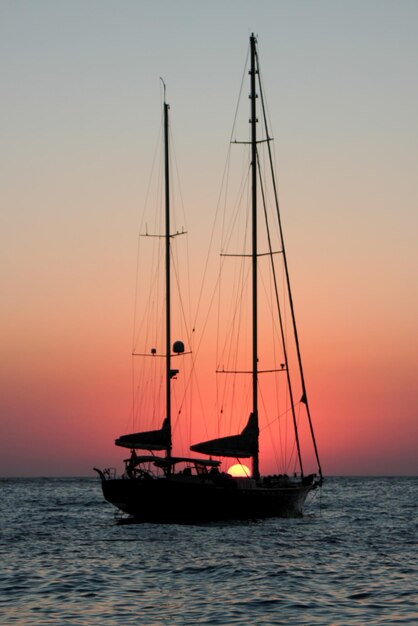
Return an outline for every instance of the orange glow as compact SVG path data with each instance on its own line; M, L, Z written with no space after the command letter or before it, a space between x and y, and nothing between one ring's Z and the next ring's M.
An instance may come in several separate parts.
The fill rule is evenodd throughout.
M239 463L232 466L228 469L228 474L235 477L250 477L251 473L249 468L245 465Z
M165 31L157 54L154 28L144 28L141 38L134 36L138 17L152 25L159 17L158 3L130 3L123 16L133 35L113 25L113 11L103 11L99 37L92 4L85 3L87 15L78 30L78 55L73 55L72 37L60 39L58 64L56 22L47 19L21 20L17 3L2 3L2 20L11 30L5 41L7 57L6 122L1 127L8 158L2 163L1 208L0 441L0 476L95 476L92 466L122 468L126 452L114 446L114 439L134 428L161 427L165 414L163 386L160 405L151 407L138 397L136 372L145 377L141 359L131 357L133 345L148 335L132 323L147 300L145 288L150 281L149 265L138 265L138 304L135 300L138 239L145 258L157 238L139 238L140 233L162 233L149 174L163 164L156 150L161 117L161 72L167 80L173 135L173 233L185 231L188 236L172 238L173 260L188 255L190 272L172 273L173 299L172 339L183 339L190 351L173 382L172 429L176 456L190 456L190 444L242 432L251 409L239 387L224 401L222 364L217 361L218 344L229 331L227 313L212 297L224 259L219 233L212 231L216 215L224 210L220 194L247 41L248 12L225 12L217 46L210 45L217 15L196 11L195 16L206 28L192 28L185 9L169 4L173 26ZM411 80L418 48L408 2L380 12L379 22L390 26L372 29L375 54L370 54L370 37L359 38L353 55L351 30L341 31L341 42L319 12L311 11L320 36L312 40L312 56L300 53L306 46L304 29L293 28L295 16L292 3L273 3L257 23L263 72L272 121L281 215L309 403L323 472L329 475L418 475L418 324L418 194L416 182L418 90ZM284 447L293 437L293 420L285 407L260 424L260 475L295 472L295 449ZM260 375L260 412L276 405L276 394L266 388L276 374ZM176 283L189 278L191 285L183 311L176 307ZM272 346L259 347L260 369L271 369ZM316 471L311 447L304 449L304 473ZM329 78L329 71L344 66L344 90ZM271 316L259 316L260 344L264 344ZM241 142L248 133L248 99L242 126L233 138ZM281 38L274 37L270 26L278 19L287 25ZM309 434L306 418L298 415L302 446ZM67 3L56 3L61 24L66 24ZM316 88L308 102L306 88L314 71ZM244 159L245 146L233 145L234 158ZM271 286L260 282L260 305ZM318 63L329 46L331 63ZM224 265L232 275L236 260L229 258ZM235 193L229 172L224 184ZM33 89L34 67L41 89ZM140 222L145 205L152 216ZM247 361L240 357L239 369L247 369ZM177 71L187 63L187 78ZM357 59L368 59L367 72ZM181 195L176 191L177 166ZM241 250L230 241L231 253ZM373 74L373 89L366 76Z

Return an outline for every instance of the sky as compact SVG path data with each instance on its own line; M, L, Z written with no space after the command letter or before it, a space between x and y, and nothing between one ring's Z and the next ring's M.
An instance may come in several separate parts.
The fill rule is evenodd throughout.
M166 83L184 202L197 267L201 267L200 250L205 249L220 186L249 35L257 34L279 169L279 193L311 405L324 475L411 475L418 471L418 179L418 82L416 77L418 5L415 1L297 1L244 0L110 1L0 0L0 226L1 351L0 356L0 476L89 476L93 466L119 465L124 452L113 446L131 411L131 345L138 227L161 117L161 76Z

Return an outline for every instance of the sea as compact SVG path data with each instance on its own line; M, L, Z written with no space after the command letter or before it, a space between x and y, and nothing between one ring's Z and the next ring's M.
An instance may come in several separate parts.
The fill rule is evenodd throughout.
M103 499L99 480L95 478L68 478L0 479L0 626L69 625L73 626L274 625L373 625L418 624L417 507L418 477L365 478L329 477L307 504L304 518L188 525L133 524L116 514L116 510Z

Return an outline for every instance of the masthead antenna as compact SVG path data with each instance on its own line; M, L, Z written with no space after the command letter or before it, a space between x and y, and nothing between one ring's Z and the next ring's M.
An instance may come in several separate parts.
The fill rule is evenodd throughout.
M160 77L160 79L163 85L164 93L164 102L166 102L166 85L162 77Z

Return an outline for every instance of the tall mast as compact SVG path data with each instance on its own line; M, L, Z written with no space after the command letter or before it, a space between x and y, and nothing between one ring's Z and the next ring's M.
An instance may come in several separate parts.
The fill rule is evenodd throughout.
M165 84L164 87L164 163L165 185L165 247L166 303L166 418L168 422L169 430L169 446L167 449L167 456L171 456L172 445L171 438L171 318L170 314L171 310L170 282L170 199L169 176L169 119L168 115L169 107L165 100Z
M258 344L257 295L257 133L256 100L257 96L256 91L256 37L251 33L250 42L251 55L250 76L251 89L250 93L251 105L251 116L250 120L251 128L251 170L252 192L252 314L253 318L252 323L252 377L253 413L258 433ZM257 449L253 456L253 466L252 471L253 477L257 479L260 477L259 466L258 435L257 437Z

